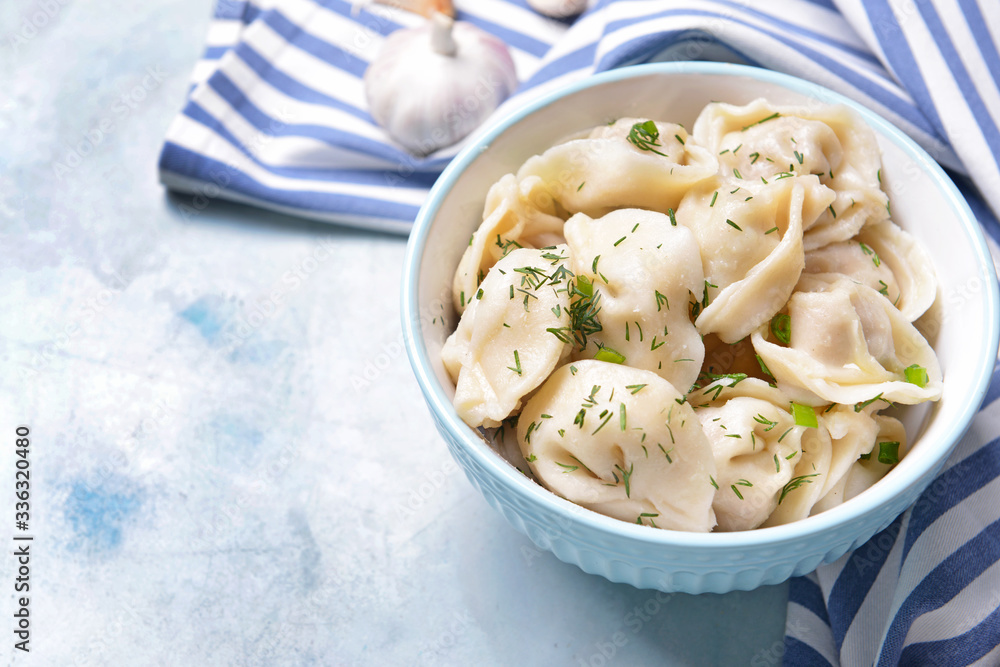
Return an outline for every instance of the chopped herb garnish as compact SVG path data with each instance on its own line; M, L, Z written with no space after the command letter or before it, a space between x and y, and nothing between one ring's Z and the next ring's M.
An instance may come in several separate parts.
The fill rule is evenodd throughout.
M871 256L873 262L876 267L880 266L880 260L878 254L872 249L864 243L860 242L860 247L864 253Z
M710 207L714 207L714 205L716 202L718 194L718 191L714 191L712 199L710 203Z
M564 474L578 470L580 466L575 466L561 463L557 461L556 464L565 469Z
M736 223L730 219L726 219L726 223L731 226L737 230L742 232L743 231L741 227Z
M667 297L656 290L654 290L657 306L657 311L659 312L664 304L669 311L669 303Z
M871 399L855 404L854 408L855 412L860 412L874 402L882 398L882 394L881 392Z
M612 348L603 345L597 352L594 358L597 360L617 364L621 364L626 361L626 357Z
M525 460L530 463L530 462L534 462L537 460L537 456L533 454L530 454Z
M607 413L603 420L599 425L592 433L593 435L600 431L606 423L610 420L614 413Z
M818 427L818 423L815 411L811 406L803 405L792 401L791 407L796 426L801 426L814 428Z
M777 421L773 421L766 418L762 414L758 413L754 418L753 416L754 421L760 424L767 426L764 430L768 432L774 428L778 423Z
M670 222L672 226L677 226L677 220L676 222L675 212L673 208L668 208L668 215Z
M751 160L750 164L752 165L753 164L758 160L760 156L759 152L754 152L750 154Z
M713 487L717 490L720 488L714 479L714 477L710 475L710 481Z
M879 451L877 457L878 462L885 464L893 465L899 462L900 458L898 453L900 442L896 441L879 442Z
M585 184L585 181L584 181L580 183L581 184L577 187L577 191L579 192Z
M831 204L827 207L830 212L833 218L836 218L837 216L835 209L834 209L832 204Z
M765 235L769 234L773 232L778 231L779 227L775 226L765 232Z
M742 127L741 131L744 131L750 128L768 121L779 117L780 113L776 112L771 115L757 121L748 125Z
M620 428L623 433L626 429L627 425L627 420L626 407L624 403L620 403L619 413L620 419Z
M576 374L578 369L575 366L571 365L570 368L571 374L574 375Z
M628 237L624 236L614 242L613 246L616 247L621 243Z
M622 479L624 483L627 497L630 497L630 478L633 473L634 467L634 463L630 465L630 469L626 472L622 467L617 464L614 466L622 473Z
M780 473L780 464L779 459L777 454L774 454L773 459L776 469L776 473Z
M510 370L515 371L520 377L522 374L522 370L519 358L518 350L514 350L515 367L506 367Z
M656 146L663 146L658 142L659 136L659 132L654 121L649 120L642 122L638 122L632 125L627 140L641 150L652 152L662 156L667 157L665 154L655 149Z
M926 387L929 380L928 374L925 368L916 364L914 364L905 369L905 376L907 382L922 388Z
M780 504L787 495L787 494L805 484L813 482L810 478L818 476L819 472L814 474L798 476L792 479L784 486L780 495L778 503Z
M773 317L770 323L770 329L773 335L780 341L786 345L790 343L791 327L790 315L779 313Z
M759 355L760 354L755 354L755 356L761 369L765 374L769 376L774 377L772 373L771 373L763 360Z
M737 168L733 168L733 172L735 177L739 179L742 179L742 177L738 169Z
M780 443L788 434L788 433L792 431L794 427L792 427L788 429L779 437L778 442Z
M736 485L731 485L732 490L740 500L744 500L744 498L740 492L736 487Z
M794 151L793 152L795 157L799 164L802 165L804 157L803 154L796 150Z

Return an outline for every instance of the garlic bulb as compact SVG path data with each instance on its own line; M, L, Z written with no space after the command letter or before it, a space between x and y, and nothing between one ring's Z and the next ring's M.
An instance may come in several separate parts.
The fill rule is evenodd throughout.
M466 22L457 22L437 12L426 25L415 28L398 30L387 38L379 54L366 71L364 81L370 113L389 135L413 154L423 156L460 140L481 124L517 86L516 69L506 45L495 37Z
M527 0L530 7L536 11L547 16L555 18L567 18L582 13L587 6L587 0Z

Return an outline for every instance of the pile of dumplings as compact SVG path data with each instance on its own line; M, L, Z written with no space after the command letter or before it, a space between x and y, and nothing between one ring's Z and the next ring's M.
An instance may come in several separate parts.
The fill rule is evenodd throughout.
M461 319L442 349L442 360L455 385L454 408L469 426L480 429L526 474L569 501L617 519L662 529L705 532L746 530L796 521L849 500L880 480L907 451L905 427L886 409L940 399L943 378L935 352L913 324L935 301L937 284L930 256L916 240L892 221L890 202L881 185L881 156L874 134L854 111L839 105L776 106L761 98L745 106L709 103L689 131L677 123L626 117L549 148L494 184L487 195L482 223L472 236L454 278L454 305Z

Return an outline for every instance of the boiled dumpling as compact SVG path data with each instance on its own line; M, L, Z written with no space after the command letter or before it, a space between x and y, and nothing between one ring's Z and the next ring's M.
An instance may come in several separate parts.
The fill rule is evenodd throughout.
M748 182L773 181L786 176L812 174L835 193L835 199L816 221L806 225L804 244L807 250L852 237L865 225L889 218L888 198L880 186L880 152L873 131L849 107L838 105L780 106L759 99L744 106L716 103L706 106L694 125L693 134L697 142L718 154L721 172L737 174Z
M523 454L537 479L552 491L570 501L600 513L627 521L672 530L707 532L716 524L713 509L715 463L698 418L672 384L651 372L596 360L581 360L559 367L526 403L518 419L517 434Z
M798 291L792 295L787 305L790 339L787 348L769 339L766 326L752 335L753 346L777 381L798 400L815 403L830 402L848 404L881 401L879 408L890 402L910 404L939 399L941 391L941 370L934 351L920 333L881 295L873 289L844 278L829 282L813 276L802 276ZM804 395L795 393L794 389L805 390Z
M777 506L781 491L791 478L801 452L801 438L806 427L796 425L790 410L790 401L784 393L760 380L736 377L717 379L688 398L697 407L696 413L713 451L717 470L715 480L718 486L713 505L718 523L718 531L734 531L754 529L764 522Z
M672 225L667 215L638 209L620 209L595 220L580 213L568 219L565 229L573 273L587 277L592 282L596 315L602 329L588 338L586 346L577 352L578 356L595 357L606 347L623 356L622 363L655 372L685 392L696 381L704 356L704 348L699 333L691 322L688 307L691 293L700 294L705 286L698 246L691 231L682 226Z
M803 222L812 219L831 202L832 192L819 184L815 176L781 180L753 191L751 196L742 188L735 193L726 191L727 185L712 191L693 191L687 195L675 215L678 223L691 229L700 247L706 280L695 323L702 333L716 333L723 341L732 343L748 335L773 316L789 298L804 266Z
M687 132L680 125L633 119L622 119L590 138L572 140L555 146L541 154L528 159L517 173L518 179L541 177L559 204L571 213L581 212L593 217L599 217L617 208L642 208L664 213L677 207L687 189L706 179L713 178L718 164L710 152L693 143L687 143Z
M562 230L564 219L558 216L555 204L545 184L538 178L516 179L511 173L503 177L491 187L487 196L482 223L473 235L456 271L453 283L453 302L460 315L471 302L486 274L498 260L516 248L540 248L563 243Z
M546 330L566 326L569 321L565 266L567 247L563 245L546 250L518 249L507 254L488 273L461 318L456 330L446 341L441 353L443 363L456 385L454 404L459 416L472 427L495 426L520 408L522 398L542 383L569 351L569 346Z
M807 252L805 258L805 272L817 274L835 273L845 275L874 289L885 296L911 323L925 312L936 298L937 283L933 264L926 250L909 234L890 221L884 221L864 227L857 237L848 241L838 242Z

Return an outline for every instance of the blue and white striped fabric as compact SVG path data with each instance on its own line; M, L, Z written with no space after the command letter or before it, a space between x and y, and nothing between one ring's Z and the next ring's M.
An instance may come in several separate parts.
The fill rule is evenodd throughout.
M672 59L733 60L778 70L825 85L875 110L904 130L953 173L989 236L1000 242L1000 135L1000 4L994 0L774 0L593 0L589 10L573 22L552 21L534 14L523 0L456 0L459 16L500 37L511 47L522 86L498 114L558 86L607 69L644 61ZM160 162L161 180L170 188L210 198L220 197L321 220L406 233L429 187L460 145L417 160L394 145L372 121L364 102L362 75L387 34L422 19L391 8L342 0L219 0L204 56L197 65L187 105L169 129ZM1000 400L1000 373L996 374L983 410L945 469L913 508L856 552L791 583L785 658L787 665L1000 664Z

